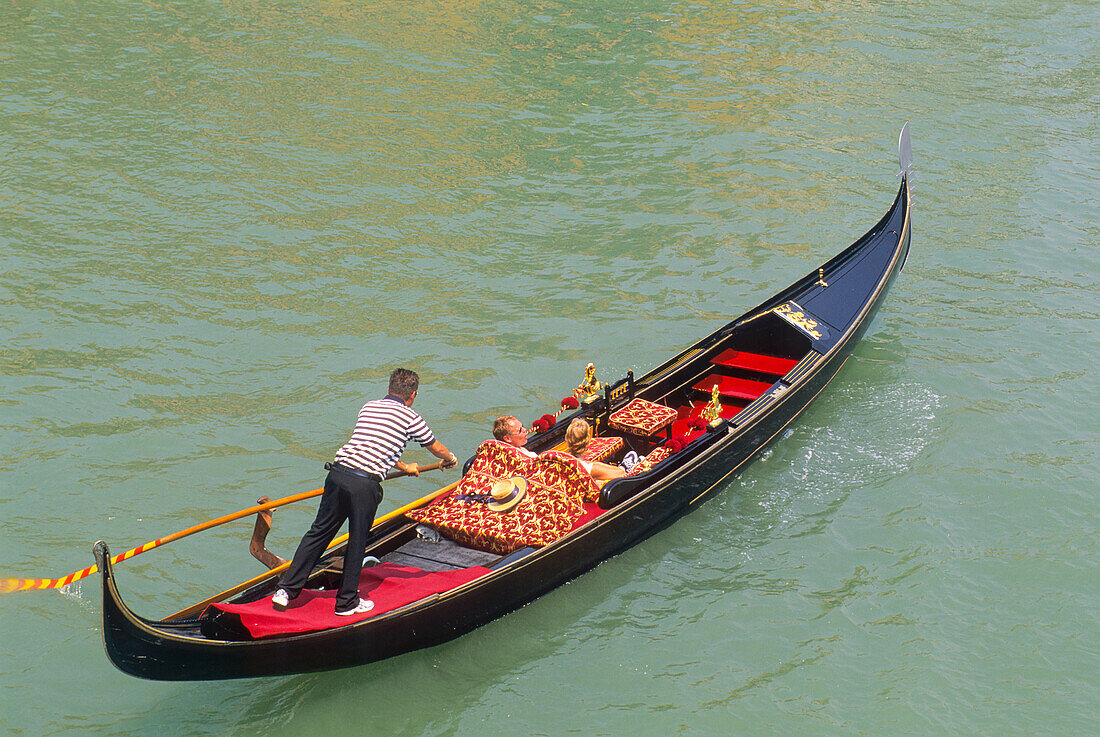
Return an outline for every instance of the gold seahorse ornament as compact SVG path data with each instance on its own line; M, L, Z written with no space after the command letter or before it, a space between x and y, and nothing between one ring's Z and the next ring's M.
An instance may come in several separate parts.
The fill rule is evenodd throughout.
M713 422L720 417L719 386L717 382L713 387L710 402L701 414L702 418L709 423Z
M596 394L603 390L603 384L595 378L595 367L593 363L589 363L586 367L584 382L577 387L572 394L579 399L583 399Z

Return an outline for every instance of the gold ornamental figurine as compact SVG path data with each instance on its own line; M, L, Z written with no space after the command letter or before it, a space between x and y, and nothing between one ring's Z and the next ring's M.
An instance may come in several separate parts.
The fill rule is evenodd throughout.
M603 384L595 378L595 367L593 363L590 363L586 366L584 382L575 389L573 395L579 399L583 399L587 397L595 395L603 389Z
M710 401L706 408L702 411L701 416L707 423L711 423L719 419L720 415L719 388L718 382L713 387Z

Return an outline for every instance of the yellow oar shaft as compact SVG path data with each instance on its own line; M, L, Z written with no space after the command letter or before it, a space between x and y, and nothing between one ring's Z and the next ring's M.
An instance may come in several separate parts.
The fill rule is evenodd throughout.
M232 521L287 504L317 496L323 493L323 489L316 489L244 509L234 513L190 527L162 538L148 542L111 558L111 563L116 564L160 546ZM61 588L84 578L98 571L98 567L94 565L61 578L49 579L0 579L0 593L9 593L19 591ZM441 468L442 462L420 467L420 472ZM402 472L393 472L387 475L387 480L407 475Z
M245 509L232 514L202 523L164 537L143 544L135 548L112 557L111 562L115 564L155 548L225 523L294 502L320 495L324 489L316 489ZM61 588L90 575L98 571L97 565L93 565L62 578L52 579L0 579L0 593L25 590Z

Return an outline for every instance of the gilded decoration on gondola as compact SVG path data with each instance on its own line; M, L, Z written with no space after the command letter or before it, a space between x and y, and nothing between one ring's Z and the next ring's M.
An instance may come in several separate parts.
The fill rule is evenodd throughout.
M578 400L573 396L569 396L562 399L560 408L556 414L555 412L555 417L559 416L564 411L577 409L579 405Z
M817 321L807 316L804 310L793 301L789 301L773 309L773 312L794 326L800 329L813 338L819 340L825 336L824 330Z
M714 422L719 419L721 407L719 397L719 385L717 382L712 390L710 401L701 414L702 418L708 423Z
M595 378L595 367L593 363L589 363L586 367L584 382L577 387L574 391L574 396L580 399L595 395L599 392L603 390L603 384Z
M556 424L557 414L545 414L531 423L531 429L536 433L542 433L552 428Z
M819 275L817 284L822 287L828 287L828 283L824 279L824 271L823 267L818 269Z

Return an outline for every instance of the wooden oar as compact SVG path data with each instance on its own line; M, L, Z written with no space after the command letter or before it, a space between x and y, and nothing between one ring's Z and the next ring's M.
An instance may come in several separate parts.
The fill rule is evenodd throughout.
M111 563L115 564L163 545L226 523L287 504L317 496L323 493L323 488L290 496L263 504L250 507L228 515L196 525L159 539L149 542L111 558ZM19 591L61 588L86 577L98 571L98 567L94 565L61 578L51 579L0 579L0 593L9 593ZM442 467L443 461L432 464L418 467L418 472L430 471ZM386 481L408 475L405 471L394 471L387 473Z

